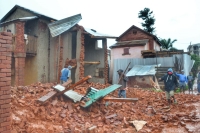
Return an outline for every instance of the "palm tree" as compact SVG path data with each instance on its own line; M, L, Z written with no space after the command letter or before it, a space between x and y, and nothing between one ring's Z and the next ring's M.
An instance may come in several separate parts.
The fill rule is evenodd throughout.
M170 38L166 39L168 40L164 39L161 39L160 41L162 45L162 48L169 50L178 50L178 49L173 47L173 43L177 41L175 38L172 42Z

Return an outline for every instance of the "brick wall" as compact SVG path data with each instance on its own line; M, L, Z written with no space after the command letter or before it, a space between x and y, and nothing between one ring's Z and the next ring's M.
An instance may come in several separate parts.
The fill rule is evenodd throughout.
M11 55L12 47L12 43L11 45L12 39L12 33L6 32L1 32L0 35L0 132L3 133L11 133L11 104L10 106L11 98L10 94L11 92L10 88L11 84L11 59L12 53Z
M15 43L14 55L15 59L15 85L24 85L24 76L25 62L26 52L25 48L24 35L24 22L18 22L16 23L15 24L15 28L16 32Z

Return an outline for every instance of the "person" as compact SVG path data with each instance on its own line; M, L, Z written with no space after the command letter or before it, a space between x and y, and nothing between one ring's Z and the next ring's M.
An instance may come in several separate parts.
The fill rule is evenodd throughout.
M69 78L71 74L72 65L71 67L70 64L67 68L66 65L61 71L61 78L60 76L61 84L62 84L66 82L67 82L67 81Z
M161 78L159 78L160 81L164 81L165 90L166 98L168 102L169 108L171 104L171 97L173 98L174 102L174 103L178 103L177 102L174 96L174 91L177 86L178 86L178 82L176 77L173 73L173 72L172 68L169 68L167 72L167 74L166 74Z
M184 74L184 72L185 71L181 70L181 74L179 74L175 72L175 75L179 78L179 82L180 92L183 91L181 92L185 93L186 85L188 81L187 82L187 78Z
M198 75L197 79L198 77L197 82L198 95L200 95L200 71L199 71Z
M121 85L122 85L119 90L118 94L119 98L124 97L122 98L126 98L126 89L127 91L128 87L126 87L128 79L123 73L123 71L124 70L120 69L116 72L118 72L119 78L122 76L121 80L120 78L119 81L120 79L119 83Z
M191 72L190 72L188 76L187 75L188 85L189 93L189 95L191 90L193 95L193 83L194 79Z

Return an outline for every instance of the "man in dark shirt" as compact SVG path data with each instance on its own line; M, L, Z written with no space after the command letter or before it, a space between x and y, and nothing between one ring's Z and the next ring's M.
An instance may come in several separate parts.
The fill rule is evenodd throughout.
M159 78L160 81L164 81L165 88L166 98L168 101L169 106L170 108L171 100L171 96L176 104L176 101L174 95L174 91L177 86L178 86L178 82L176 77L173 73L173 70L170 68L169 68L166 75L165 75L161 78Z
M192 73L191 71L187 77L188 83L189 95L191 90L193 95L193 83L194 79L192 75Z
M126 91L128 87L127 88L127 84L128 78L123 74L123 70L121 69L120 69L116 72L118 72L119 78L122 76L121 80L120 78L119 81L120 79L119 83L121 85L122 85L119 90L118 94L119 98L124 97L122 98L126 98Z

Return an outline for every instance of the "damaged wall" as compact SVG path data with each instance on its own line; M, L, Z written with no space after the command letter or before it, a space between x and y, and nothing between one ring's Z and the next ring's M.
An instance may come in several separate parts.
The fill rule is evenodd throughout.
M152 88L151 80L149 79L152 79L153 81L154 77L155 76L132 76L127 78L130 80L127 82L129 87L136 87L136 86L140 88Z
M11 104L10 106L11 98L11 92L10 88L11 84L11 60L12 52L11 54L12 49L12 45L10 42L12 39L12 33L5 32L1 32L0 35L0 63L1 61L0 68L0 132L3 133L10 133L11 131Z
M95 62L100 61L100 64L85 64L84 67L85 76L90 75L93 77L91 80L93 82L105 83L105 79L104 77L105 75L104 71L105 67L105 61L104 54L105 56L104 49L105 45L106 47L106 43L105 39L103 40L102 41L102 48L97 48L96 43L97 39L92 38L88 35L85 35L85 61L91 61ZM99 73L97 77L96 73L99 69ZM107 57L106 55L106 59L107 61ZM107 47L106 50L107 52Z

